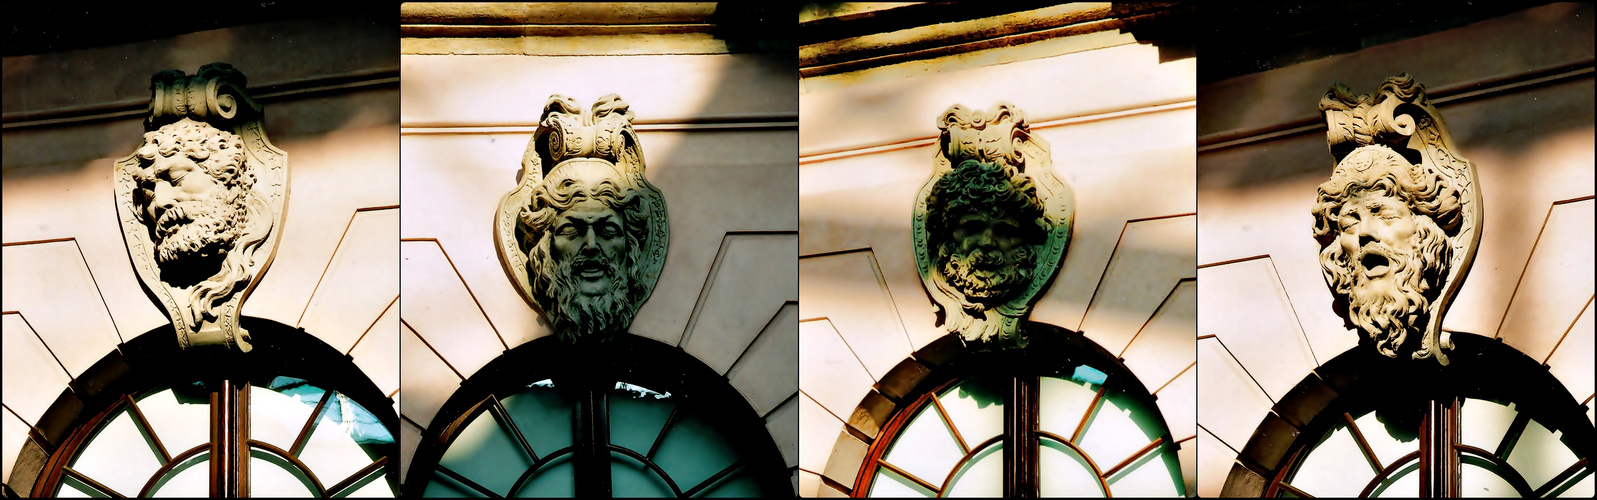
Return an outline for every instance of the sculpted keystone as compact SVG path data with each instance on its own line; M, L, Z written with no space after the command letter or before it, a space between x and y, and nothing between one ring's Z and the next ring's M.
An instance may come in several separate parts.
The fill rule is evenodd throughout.
M517 187L502 198L495 221L495 235L500 261L524 298L543 312L554 332L563 340L575 342L602 341L627 330L639 309L651 294L663 266L669 238L666 208L662 194L646 179L643 153L632 125L633 114L626 102L613 94L605 96L585 111L571 97L550 96L524 155L521 176Z
M1446 352L1454 348L1449 333L1441 329L1443 315L1465 279L1478 246L1483 217L1477 174L1471 162L1457 155L1450 134L1437 111L1427 100L1424 88L1405 74L1385 80L1377 94L1354 96L1347 88L1337 84L1318 104L1328 124L1327 142L1336 163L1330 179L1318 187L1314 209L1314 237L1321 246L1320 261L1325 281L1335 297L1335 309L1362 338L1385 357L1433 358L1443 366L1449 363Z
M1074 195L1071 189L1053 174L1049 146L1040 138L1032 136L1024 113L1008 103L1000 103L990 111L970 110L956 104L943 113L936 122L941 131L933 172L917 197L912 228L916 260L924 287L941 310L943 327L971 342L981 342L992 348L1024 347L1027 343L1018 326L1058 272L1070 239L1074 215Z
M141 143L132 154L116 162L114 174L118 212L129 254L143 285L171 319L181 347L208 345L235 346L244 353L252 349L248 332L239 325L239 308L270 263L275 251L288 189L287 155L268 141L262 123L262 109L245 93L246 77L226 63L206 64L193 76L174 70L159 72L151 78L152 98Z

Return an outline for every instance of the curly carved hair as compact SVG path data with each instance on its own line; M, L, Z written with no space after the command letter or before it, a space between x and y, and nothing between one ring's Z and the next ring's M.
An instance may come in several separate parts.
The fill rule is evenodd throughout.
M185 118L144 134L144 142L135 152L145 165L159 156L168 157L181 153L192 159L230 191L253 186L255 177L245 161L243 140L236 135L204 123ZM140 183L153 181L153 172L142 170L136 174Z
M1330 180L1318 186L1318 195L1312 210L1315 222L1313 235L1322 246L1332 243L1340 231L1338 224L1340 207L1346 203L1354 193L1378 187L1403 200L1416 215L1426 216L1448 235L1456 235L1462 221L1462 190L1433 167L1412 163L1384 145L1361 146L1345 157L1337 166Z
M559 215L587 199L597 199L622 217L624 235L629 245L623 266L630 272L635 272L646 248L650 202L650 193L634 187L628 179L619 175L600 181L596 186L588 187L571 176L573 168L558 168L533 190L530 205L522 211L522 223L525 230L539 237L527 252L529 266L542 272L529 273L530 286L539 295L550 298L549 288L552 282L553 263L550 257L551 229ZM642 280L632 279L627 295L635 304L641 302L646 289Z
M934 184L927 201L928 210L932 215L927 222L931 248L938 248L943 244L964 215L974 212L1000 212L1015 220L1029 222L1021 224L1027 244L1039 244L1046 240L1048 229L1043 220L1045 208L1031 179L1002 164L967 160L943 176Z

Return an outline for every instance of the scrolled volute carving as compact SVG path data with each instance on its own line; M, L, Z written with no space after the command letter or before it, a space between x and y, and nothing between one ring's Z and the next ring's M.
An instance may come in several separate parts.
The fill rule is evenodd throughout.
M1385 80L1376 94L1355 95L1338 83L1319 103L1328 127L1327 145L1336 163L1330 179L1318 187L1314 209L1314 237L1322 248L1320 259L1324 277L1333 294L1337 312L1379 352L1387 357L1433 358L1443 365L1449 364L1446 352L1454 348L1449 333L1441 329L1443 316L1466 277L1478 246L1483 217L1478 180L1473 164L1457 155L1451 136L1436 109L1429 103L1423 86L1405 74Z
M1025 113L1005 101L987 112L954 105L935 121L941 131L932 174L917 196L912 227L917 265L926 291L939 308L943 327L986 349L1024 347L1028 342L1018 328L1059 270L1068 245L1074 220L1074 192L1053 174L1050 149L1044 140L1031 135Z
M274 254L285 208L288 176L286 153L271 144L261 123L261 108L245 93L245 76L227 64L213 63L191 76L175 70L158 72L151 79L152 96L142 141L132 154L116 162L114 175L119 218L131 260L143 285L172 321L180 348L210 345L231 346L245 352L251 351L250 334L239 324L239 309L268 266Z
M573 99L555 94L548 99L523 158L523 167L517 187L502 198L495 222L495 238L501 262L524 299L541 311L558 337L571 342L601 342L627 329L659 279L669 240L668 219L663 196L646 178L644 156L632 124L633 114L626 102L613 94L602 97L586 111Z

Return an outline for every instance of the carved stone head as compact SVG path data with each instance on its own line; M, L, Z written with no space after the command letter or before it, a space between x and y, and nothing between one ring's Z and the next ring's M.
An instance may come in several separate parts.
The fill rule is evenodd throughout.
M1073 192L1053 174L1046 142L1031 136L1024 114L1003 102L989 112L973 111L956 105L943 114L937 123L942 131L934 173L923 188L915 210L914 232L917 260L926 290L944 314L944 327L970 341L990 342L989 347L1020 347L1026 344L1017 327L1058 270L1068 243L1073 217Z
M668 234L663 196L643 177L643 158L630 122L632 115L625 102L612 95L601 99L590 111L584 112L570 98L552 96L526 153L522 183L504 198L496 226L502 262L527 299L541 309L555 333L567 341L602 341L626 329L652 291L663 263Z
M1447 365L1445 350L1453 348L1447 333L1440 330L1442 312L1458 287L1474 253L1481 220L1480 203L1472 165L1452 153L1451 142L1436 112L1425 99L1423 89L1405 75L1387 80L1378 96L1353 96L1343 87L1334 88L1320 104L1328 120L1331 149L1338 162L1329 180L1319 186L1313 212L1323 274L1337 302L1335 309L1381 353L1389 357L1434 358Z
M133 154L117 163L118 204L131 257L142 280L172 319L182 347L213 344L236 345L243 351L250 350L248 333L238 326L238 306L270 261L286 189L286 155L269 144L260 125L260 109L243 93L245 77L227 64L203 66L197 75L189 76L175 70L158 73L152 79L152 103L143 140Z

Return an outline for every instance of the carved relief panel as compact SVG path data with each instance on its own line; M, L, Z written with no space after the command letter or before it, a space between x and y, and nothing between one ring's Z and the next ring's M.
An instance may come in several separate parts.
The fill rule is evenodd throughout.
M1027 342L1018 327L1059 270L1070 238L1074 216L1074 195L1070 188L1053 174L1049 145L1031 134L1025 113L1008 103L999 103L991 111L971 110L955 104L937 119L941 131L933 172L917 197L912 228L916 260L924 287L941 310L942 326L972 342L981 342L992 348L1023 347Z
M573 98L551 95L524 155L518 186L502 198L495 221L495 236L501 263L523 297L543 312L557 336L566 341L604 341L618 332L625 332L658 281L669 242L668 220L664 197L645 177L644 155L632 126L633 114L625 101L612 94L601 98L589 109L582 109Z
M175 70L159 72L151 78L152 97L142 142L133 153L114 164L117 208L129 254L144 287L163 308L175 328L180 346L227 345L248 352L251 348L249 333L239 326L239 308L268 267L275 252L288 190L287 154L270 143L262 125L262 108L245 93L246 77L227 63L212 63L190 76Z
M1454 347L1448 332L1441 329L1443 315L1465 279L1478 247L1483 215L1477 176L1472 163L1457 155L1449 132L1437 111L1427 100L1424 88L1405 74L1385 80L1378 93L1355 96L1341 84L1330 90L1319 104L1328 126L1327 143L1337 163L1329 181L1320 185L1314 208L1314 236L1322 248L1320 259L1324 277L1334 296L1338 313L1382 354L1388 357L1434 358L1443 365L1449 364L1446 352Z

